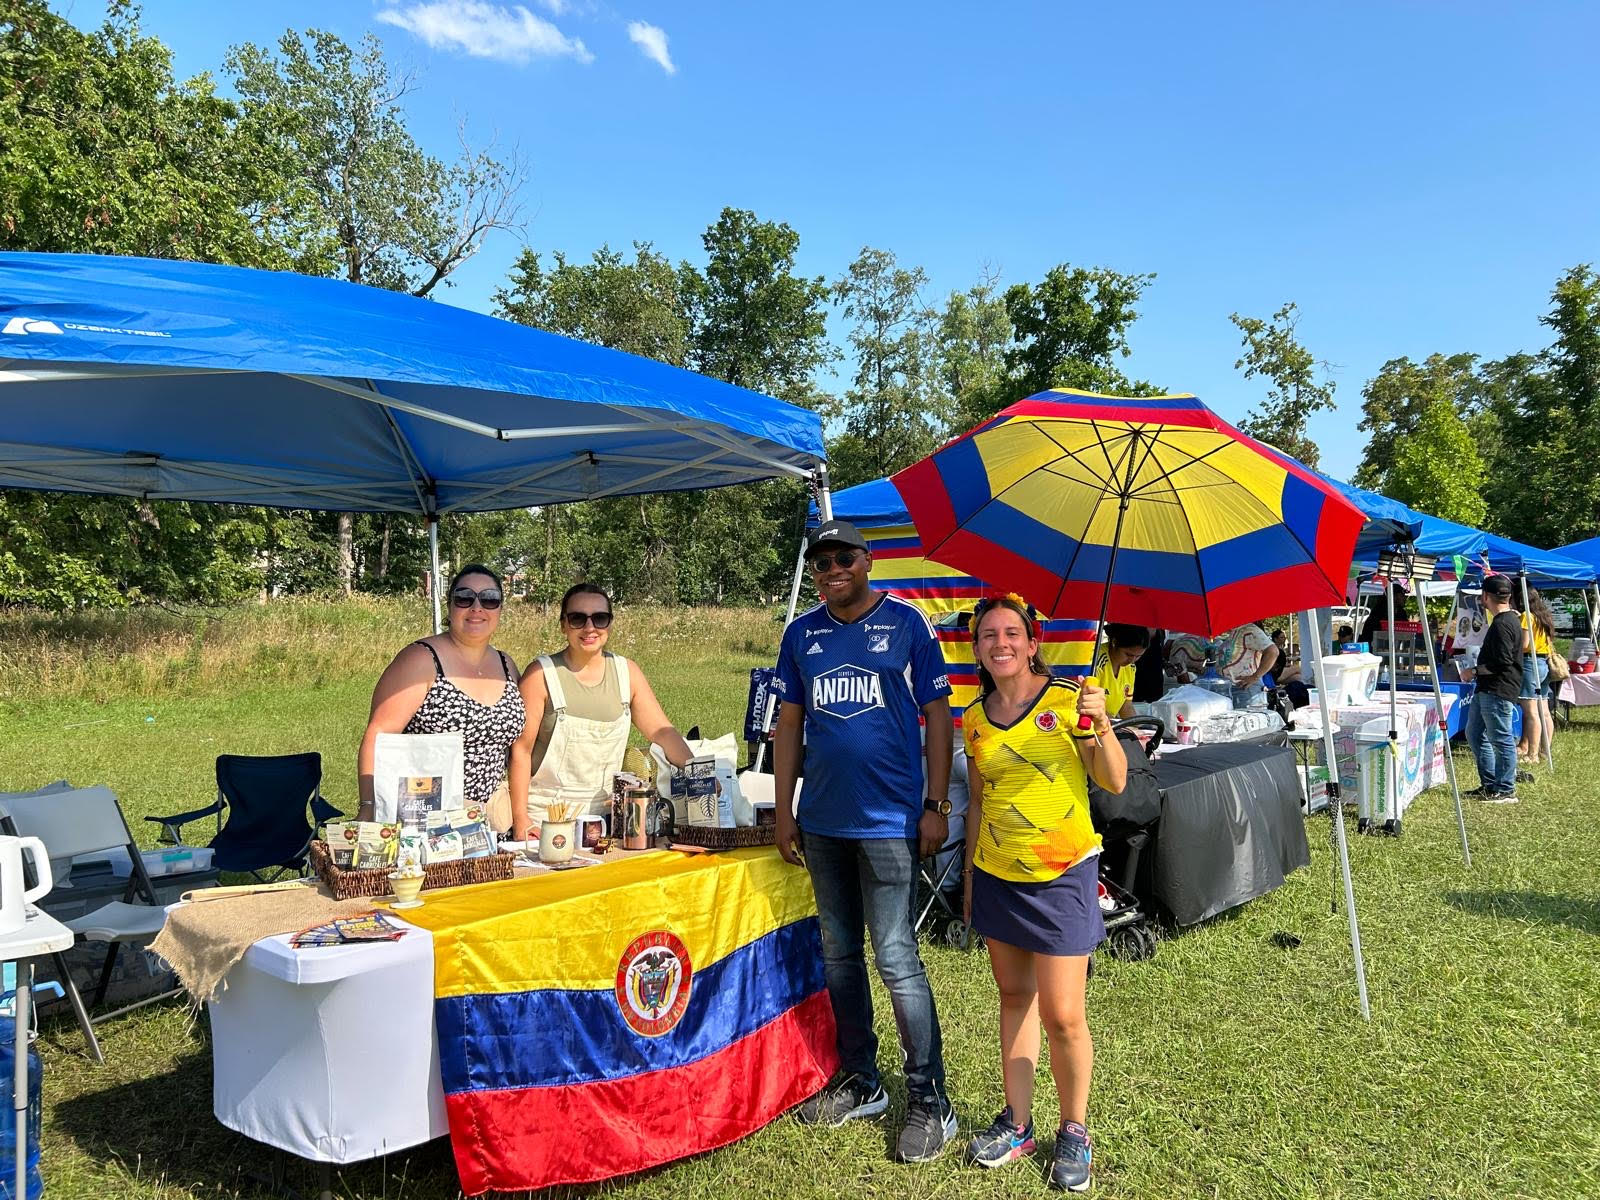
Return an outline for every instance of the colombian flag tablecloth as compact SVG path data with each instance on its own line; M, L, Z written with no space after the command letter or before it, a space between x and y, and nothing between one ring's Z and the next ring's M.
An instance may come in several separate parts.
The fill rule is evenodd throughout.
M820 937L808 875L783 863L770 847L711 855L645 854L618 862L429 895L406 919L434 934L436 1009L441 1071L453 1149L465 1193L532 1189L611 1178L728 1144L751 1133L821 1088L837 1067L834 1023L823 978Z

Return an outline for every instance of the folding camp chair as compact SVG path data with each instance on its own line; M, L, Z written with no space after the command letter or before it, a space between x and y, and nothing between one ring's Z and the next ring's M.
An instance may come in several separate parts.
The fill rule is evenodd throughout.
M108 787L98 786L9 798L5 804L18 834L40 838L53 860L69 862L74 856L122 849L130 856L131 872L122 901L109 903L65 924L82 940L107 943L107 952L91 1007L97 1007L104 1001L121 943L146 944L161 930L166 917L115 795ZM90 1050L98 1062L104 1058L92 1026L118 1013L91 1018L61 953L51 956ZM177 993L173 991L138 1002L136 1008Z
M161 825L163 841L180 842L183 825L215 814L218 832L209 845L214 852L214 866L221 871L246 873L264 883L262 872L278 873L301 870L317 826L344 814L327 803L320 794L321 768L320 753L271 756L219 755L216 760L217 800L203 809L145 820Z

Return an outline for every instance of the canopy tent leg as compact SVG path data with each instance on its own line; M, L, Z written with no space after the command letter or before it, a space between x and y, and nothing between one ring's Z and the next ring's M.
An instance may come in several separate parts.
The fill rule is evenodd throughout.
M436 514L428 514L427 518L430 552L431 571L430 576L430 595L432 602L432 631L435 636L442 632L442 599L440 594L442 585L438 538L438 518Z
M785 627L794 620L805 571L806 539L802 532L786 613ZM820 521L832 520L831 493L827 469L825 465L819 465L814 477L815 490ZM764 707L761 724L763 733L769 729L777 699L769 692ZM764 762L768 741L764 736L759 743L751 767L752 771L759 773Z
M1339 864L1353 956L1360 1009L1364 1019L1371 1019L1364 964L1348 854L1348 846L1343 824L1340 776L1328 701L1328 694L1321 654L1313 655L1314 671L1324 738L1324 750L1329 768L1328 792L1330 816ZM1313 642L1321 645L1316 612L1310 609L1307 618Z
M1397 824L1400 820L1399 801L1400 756L1398 738L1397 618L1395 600L1396 581L1390 577L1385 579L1385 589L1387 593L1389 693L1388 764L1386 787L1389 820Z
M1438 719L1438 727L1442 741L1443 753L1453 799L1465 866L1471 868L1472 862L1462 803L1448 730L1448 722L1443 697L1438 665L1432 639L1423 587L1415 572L1414 552L1408 556L1411 577L1418 596L1419 621L1427 655Z

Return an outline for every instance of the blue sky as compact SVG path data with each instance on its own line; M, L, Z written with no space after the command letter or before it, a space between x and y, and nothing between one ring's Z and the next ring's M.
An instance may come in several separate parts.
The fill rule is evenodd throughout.
M667 255L699 257L699 233L729 204L796 227L805 271L836 277L864 244L882 247L929 272L929 301L974 283L987 265L1008 281L1033 280L1058 261L1158 274L1131 334L1130 374L1198 395L1234 420L1262 395L1233 368L1239 342L1229 312L1266 316L1288 299L1300 304L1302 340L1334 369L1341 411L1313 424L1330 473L1346 477L1360 459L1359 390L1387 358L1469 350L1491 357L1547 344L1538 319L1562 270L1600 257L1599 92L1591 86L1600 7L1587 3L1198 4L666 3L662 0L529 0L524 7L483 0L282 0L250 6L188 0L144 0L144 26L174 47L180 74L218 69L228 44L275 39L286 26L329 28L350 40L375 31L394 61L422 76L408 104L413 130L430 151L451 156L460 117L476 140L518 146L530 164L525 236L533 247L584 257L599 244L650 240ZM515 237L493 238L442 298L484 310L519 247ZM57 7L83 26L100 20L102 4L63 0Z

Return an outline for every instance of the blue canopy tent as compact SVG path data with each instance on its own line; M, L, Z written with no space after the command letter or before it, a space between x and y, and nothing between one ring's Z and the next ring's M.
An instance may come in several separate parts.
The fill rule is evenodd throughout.
M443 513L514 508L635 493L710 488L787 474L817 476L825 456L820 419L812 412L682 369L412 296L327 279L190 262L97 256L0 253L0 486L344 511L417 513L427 519L436 548L436 519Z

